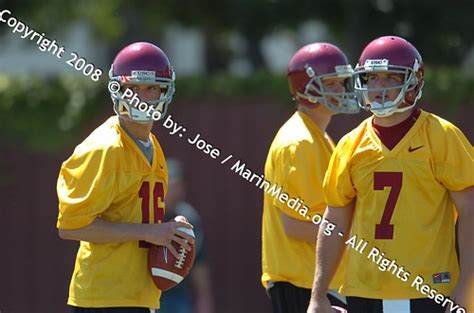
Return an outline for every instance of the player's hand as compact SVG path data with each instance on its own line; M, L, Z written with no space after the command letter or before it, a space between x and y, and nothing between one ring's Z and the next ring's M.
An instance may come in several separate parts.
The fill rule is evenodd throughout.
M144 240L155 245L167 247L170 252L177 258L180 258L178 253L172 244L173 241L184 247L184 248L190 252L191 248L190 244L194 244L195 240L192 236L177 229L177 228L182 227L192 229L193 227L191 224L182 222L165 222L167 223L153 224L149 224L145 225L148 227Z
M333 313L337 312L337 311L333 309L327 297L325 296L315 300L311 299L309 306L307 310L307 313Z

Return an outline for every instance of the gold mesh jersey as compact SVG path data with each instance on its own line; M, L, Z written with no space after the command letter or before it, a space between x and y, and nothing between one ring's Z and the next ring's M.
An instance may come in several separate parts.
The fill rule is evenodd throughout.
M433 114L422 111L420 116L405 136L392 150L388 150L380 141L372 127L372 117L368 118L355 129L341 139L334 151L324 182L324 191L327 204L332 207L343 207L356 197L355 210L351 234L370 242L364 253L360 253L347 246L348 250L346 272L341 291L345 295L369 298L392 299L423 298L422 294L411 285L416 276L420 275L433 288L446 295L450 294L457 281L459 272L455 247L455 207L448 190L459 191L474 185L474 158L472 146L462 132L451 123ZM396 261L397 266L403 266L410 274L408 281L404 281L388 271L381 271L375 261L367 257L373 246L385 253L383 257ZM450 273L450 281L436 282L435 276L441 273Z
M323 180L334 146L333 142L326 133L322 132L308 116L301 112L296 112L281 128L272 142L265 164L265 179L272 183L282 187L282 192L286 192L290 198L299 197L309 209L305 217L269 193L265 192L262 225L262 270L261 283L267 288L269 281L275 282L280 281L288 282L298 287L311 289L314 276L315 260L315 245L302 240L295 239L286 235L281 217L282 212L295 219L311 223L311 217L317 214L322 215L326 207L322 187ZM334 278L332 288L338 288L336 280Z
M57 184L57 190L59 201L59 212L57 227L61 229L77 229L87 226L99 217L111 222L136 223L160 223L164 218L164 197L167 190L167 169L163 152L155 136L150 134L154 152L152 166L135 143L119 125L118 118L114 116L110 118L90 134L81 144L76 147L72 156L62 164ZM144 242L132 241L121 243L100 244L81 241L69 290L68 304L81 307L105 307L128 306L152 308L158 308L161 291L156 288L148 271L147 262L148 244Z

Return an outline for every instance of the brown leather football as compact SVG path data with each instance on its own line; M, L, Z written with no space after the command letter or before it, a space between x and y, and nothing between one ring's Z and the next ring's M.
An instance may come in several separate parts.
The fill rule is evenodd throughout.
M153 280L155 284L160 290L165 291L172 288L181 282L189 273L195 258L195 246L191 244L191 251L186 250L176 242L171 242L179 254L179 258L177 259L169 252L167 247L161 246L153 246L149 249L148 260L148 266ZM188 228L178 227L177 229L190 235L195 237L193 230ZM175 221L187 221L183 216L175 216Z

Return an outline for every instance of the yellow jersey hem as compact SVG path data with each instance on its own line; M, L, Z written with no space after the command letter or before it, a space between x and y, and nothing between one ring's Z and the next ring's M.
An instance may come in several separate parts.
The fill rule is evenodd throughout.
M141 307L145 308L158 309L160 308L160 304L149 302L143 302L139 303L135 300L80 300L72 298L68 298L67 304L71 306L90 308L89 307L95 308L104 307Z
M288 279L278 275L272 275L267 273L263 275L261 281L263 286L268 289L268 283L269 281L274 282L286 282L300 288L311 289L312 287L312 281L308 284L307 284L300 282L292 281Z

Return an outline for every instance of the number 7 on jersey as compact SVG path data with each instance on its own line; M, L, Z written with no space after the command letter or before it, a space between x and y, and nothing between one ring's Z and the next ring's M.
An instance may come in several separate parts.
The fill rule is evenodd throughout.
M402 185L403 176L403 172L374 172L374 190L383 190L387 187L391 187L384 209L380 223L375 225L375 239L393 239L394 235L394 225L390 224L397 201L399 197Z

